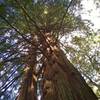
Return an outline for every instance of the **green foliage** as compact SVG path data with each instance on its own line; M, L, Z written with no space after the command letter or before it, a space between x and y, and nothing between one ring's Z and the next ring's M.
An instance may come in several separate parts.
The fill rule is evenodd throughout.
M86 79L89 85L93 87L94 86L98 87L96 88L98 89L96 90L100 92L99 78L100 70L100 50L99 52L100 48L100 41L99 43L100 38L98 37L100 37L99 33L91 33L90 35L86 34L88 35L78 35L78 34L75 36L73 36L70 42L69 44L68 42L66 49L65 49L67 54L70 56L70 59L75 66L81 73ZM97 94L99 98L100 95L98 93L97 91ZM70 45L71 42L71 47Z
M49 31L51 30L56 33L63 33L67 32L67 33L72 31L79 27L80 27L79 24L80 22L81 24L81 20L80 20L71 14L69 13L67 8L68 8L70 4L71 7L69 0L64 0L63 2L60 0L54 1L55 4L48 4L50 3L45 4L47 2L42 1L36 2L38 3L34 3L30 0L31 1L24 0L26 1L22 1L14 0L16 1L8 0L6 1L5 2L5 7L7 8L6 11L5 16L6 16L5 18L14 26L23 33L29 33L31 29L32 33L33 32L37 31L37 29L45 31L43 30ZM47 14L45 13L46 11L47 13ZM51 3L52 1L49 2ZM63 25L63 29L62 27ZM64 5L65 4L67 5ZM3 10L2 11L3 13Z

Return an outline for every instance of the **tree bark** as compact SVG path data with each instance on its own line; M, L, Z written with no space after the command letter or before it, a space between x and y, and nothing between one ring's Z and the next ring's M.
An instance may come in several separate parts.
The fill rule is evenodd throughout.
M54 87L49 87L49 89L52 88L53 88L53 92L55 93L54 97L51 97L54 99L50 99L50 92L46 93L45 100L96 100L98 99L91 89L86 83L82 76L81 75L69 61L64 54L60 48L55 46L56 49L54 49L52 55L50 59L51 61L48 61L49 66L46 69L45 78L46 76L48 80L50 80ZM46 90L48 91L48 89ZM52 62L52 65L51 63Z
M43 62L43 66L41 67L44 67L42 73L43 71L44 81L42 86L43 92L43 96L41 100L98 100L98 99L95 94L94 94L92 90L87 84L84 79L81 75L77 70L70 62L66 57L62 50L61 50L59 45L56 43L52 37L53 36L45 36L45 38L46 40L40 38L41 40L40 39L42 46L42 54L44 58L45 58ZM36 95L34 91L36 91L35 84L36 82L33 76L34 76L33 69L30 69L33 67L30 67L30 68L25 76L24 83L23 81L22 87L17 100L37 100ZM33 59L32 62L29 63L30 66L32 66Z
M27 69L26 73L25 73L23 81L21 85L21 90L20 88L19 94L17 98L17 100L36 100L35 92L35 88L36 82L34 78L33 70L31 69Z
M50 40L48 41L47 39L47 41L50 46L52 50L52 52L47 61L46 69L45 71L45 75L44 75L48 81L52 83L50 84L49 88L45 89L47 84L45 82L44 88L45 86L44 91L46 91L47 92L45 96L44 95L44 100L96 100L98 99L95 94L94 94L92 90L87 84L84 79L75 67L70 62L66 57L64 53L60 48L59 44L58 44L54 42L54 38L52 36L48 36L50 37L46 37ZM51 99L51 94L53 94L52 97ZM51 92L49 91L52 90Z

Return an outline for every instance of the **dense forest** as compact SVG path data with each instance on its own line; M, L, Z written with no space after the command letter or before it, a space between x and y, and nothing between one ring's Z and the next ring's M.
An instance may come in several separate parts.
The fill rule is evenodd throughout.
M91 27L92 22L88 19L84 21L82 18L81 11L83 11L82 0L0 0L0 100L98 100L100 97L100 33L99 29L95 32ZM99 0L93 1L98 9L100 4Z

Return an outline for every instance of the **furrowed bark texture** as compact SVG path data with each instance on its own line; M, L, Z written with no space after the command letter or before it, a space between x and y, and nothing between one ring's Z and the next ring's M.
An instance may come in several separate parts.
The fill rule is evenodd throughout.
M53 53L51 58L49 59L52 60L52 64L48 66L46 75L48 79L49 76L49 79L47 80L51 80L51 83L53 84L53 88L52 86L49 88L47 88L47 91L48 93L45 95L45 100L97 100L97 98L91 89L86 83L82 76L81 75L68 60L65 56L63 52L58 48L56 48ZM52 88L54 93L55 93L54 97L50 98L51 97L50 95L51 93L49 92L50 88Z
M34 87L35 85L34 74L33 76L32 70L28 69L30 70L27 70L27 72L24 76L24 79L22 84L21 85L21 90L19 91L19 95L17 99L18 100L36 100L35 95Z
M20 91L19 89L19 94L17 98L17 100L36 100L36 88L35 90L36 86L36 77L35 73L34 68L36 64L36 50L37 46L34 46L35 43L33 38L32 37L33 41L33 46L29 47L29 51L27 52L29 52L25 59L24 60L26 66L25 67L24 73L22 81Z
M50 35L46 36L46 40L44 41L40 40L42 45L42 54L45 59L43 61L43 66L41 67L44 67L42 71L43 71L44 80L44 84L42 88L43 88L43 95L41 100L98 100L96 96L91 89L86 83L82 76L81 75L77 70L69 61L66 57L62 50L61 50L59 45L53 41L55 40L50 36L48 36ZM36 96L34 91L36 91L35 84L36 83L34 78L33 75L33 69L29 69L27 72L27 73L23 82L22 87L19 94L18 100L38 100L35 98Z

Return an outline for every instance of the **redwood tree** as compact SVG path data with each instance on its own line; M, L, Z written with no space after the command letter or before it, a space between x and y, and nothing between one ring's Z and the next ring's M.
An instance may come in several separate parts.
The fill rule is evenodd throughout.
M64 35L69 34L74 31L79 30L87 31L87 28L80 18L72 12L77 11L76 7L77 8L80 7L80 1L78 0L71 0L73 1L67 0L33 0L34 1L28 0L9 0L1 3L0 9L1 27L1 36L6 37L8 38L4 42L2 38L1 38L3 46L5 43L8 47L3 52L4 48L1 52L3 59L1 63L1 64L5 66L1 68L3 69L7 69L5 64L10 64L6 66L10 66L12 70L16 69L16 66L20 65L20 70L16 70L16 72L20 74L14 77L16 78L13 79L14 72L11 73L9 70L3 74L10 74L11 76L11 81L8 82L8 84L6 80L7 85L1 86L1 91L0 95L6 91L9 87L17 81L20 82L21 86L19 90L19 93L16 99L19 100L97 100L97 98L91 89L86 83L82 76L66 57L60 45L60 38ZM7 53L5 57L5 52L7 52ZM10 80L9 76L7 80ZM11 67L12 62L13 66Z

